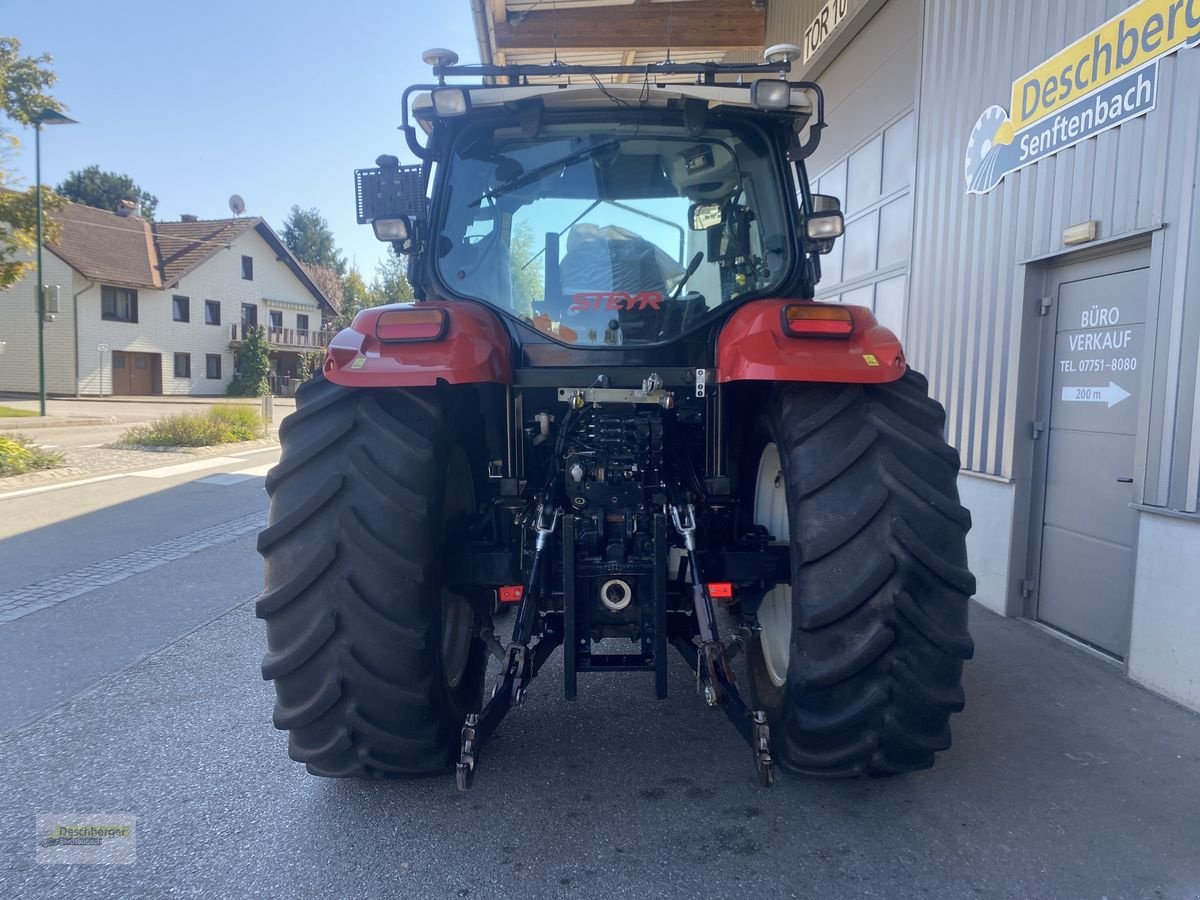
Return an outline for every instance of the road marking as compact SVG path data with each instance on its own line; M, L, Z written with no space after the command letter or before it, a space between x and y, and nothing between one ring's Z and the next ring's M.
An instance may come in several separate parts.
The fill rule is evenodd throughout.
M271 451L275 451L279 449L279 444L254 449L231 454L233 457L244 457Z
M198 480L196 484L206 484L222 486L226 486L250 480L255 476L239 473L218 473Z
M84 485L92 484L126 477L127 473L122 472L71 481L56 483L8 492L0 494L0 500L6 500Z
M13 621L40 610L194 554L211 547L230 542L246 534L260 530L267 524L267 512L261 511L215 525L107 560L96 563L32 584L0 594L0 624Z
M237 474L246 475L254 477L264 477L276 466L275 462L248 469L239 470Z
M224 466L238 462L237 458L217 456L194 461L128 473L131 477L151 478L160 479L202 470Z

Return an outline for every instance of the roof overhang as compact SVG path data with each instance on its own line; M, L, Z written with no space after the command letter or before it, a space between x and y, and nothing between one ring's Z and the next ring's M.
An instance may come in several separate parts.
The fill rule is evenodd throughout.
M760 0L561 0L552 5L538 0L470 0L482 63L500 65L546 64L555 61L592 65L647 65L669 59L679 62L725 61L737 58L749 61L759 57L766 34L766 4ZM619 82L641 80L623 74L614 79Z

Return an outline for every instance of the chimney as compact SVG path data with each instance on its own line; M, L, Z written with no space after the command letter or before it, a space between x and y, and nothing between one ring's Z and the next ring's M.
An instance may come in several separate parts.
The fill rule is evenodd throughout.
M138 206L132 201L123 199L119 201L117 207L114 211L116 216L126 218L132 216L135 212Z
M197 214L181 214L180 221L183 223L194 223L199 221Z

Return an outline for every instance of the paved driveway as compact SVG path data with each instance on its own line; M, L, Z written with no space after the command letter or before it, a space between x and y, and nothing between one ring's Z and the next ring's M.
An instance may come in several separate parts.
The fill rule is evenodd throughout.
M578 702L565 702L554 661L484 751L476 786L467 796L456 793L451 776L415 782L345 782L314 779L286 758L286 738L269 727L273 692L257 673L264 634L250 603L261 572L250 533L229 537L0 625L0 675L9 686L0 705L0 896L596 897L1179 898L1200 897L1200 718L1132 684L1113 666L1061 643L1025 623L973 610L977 657L967 668L968 711L955 718L955 746L932 771L895 779L822 782L781 775L770 791L757 787L748 751L721 715L704 709L681 662L672 666L671 699L657 703L644 673L582 677ZM151 545L249 516L262 509L261 456L229 468L60 490L0 503L0 509L33 515L35 503L73 504L79 515L57 519L42 510L42 528L0 540L0 591L39 582ZM34 818L39 812L137 816L137 860L133 865L44 866L35 862ZM111 522L138 522L125 536Z

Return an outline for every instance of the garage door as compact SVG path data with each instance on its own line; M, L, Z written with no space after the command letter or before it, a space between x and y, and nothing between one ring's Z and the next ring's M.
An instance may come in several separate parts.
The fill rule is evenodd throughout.
M1123 659L1128 652L1137 515L1133 509L1135 444L1142 373L1148 269L1141 268L1071 281L1069 270L1059 278L1053 362L1037 604L1037 617L1043 621Z

